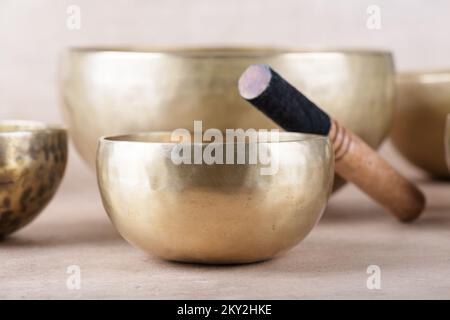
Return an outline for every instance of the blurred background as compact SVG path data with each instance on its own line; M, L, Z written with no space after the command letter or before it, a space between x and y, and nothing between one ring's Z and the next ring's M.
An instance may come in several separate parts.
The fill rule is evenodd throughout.
M31 119L58 123L62 122L59 110L57 74L59 56L68 46L149 46L153 47L194 46L271 46L311 48L321 47L371 48L389 50L394 53L397 70L450 69L450 44L448 40L450 0L344 0L228 0L224 1L204 0L70 0L0 0L0 119ZM66 182L75 176L92 180L94 175L81 161L76 152L72 150ZM67 10L73 4L80 9L81 29L71 29L66 25L70 14ZM372 5L379 9L380 25L371 25Z

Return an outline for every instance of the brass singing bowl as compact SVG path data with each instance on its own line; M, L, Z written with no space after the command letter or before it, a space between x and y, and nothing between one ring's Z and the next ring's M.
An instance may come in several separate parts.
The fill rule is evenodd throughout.
M283 49L249 49L227 48L163 50L101 49L78 48L67 52L61 64L61 89L63 114L77 149L87 162L94 166L97 141L100 136L146 131L169 131L178 128L192 129L194 120L202 120L204 128L216 128L220 130L231 128L276 128L275 124L251 106L238 95L237 84L240 75L250 64L261 63L268 64L346 127L354 131L373 147L378 147L389 130L393 111L393 61L390 53L375 51L307 51Z
M57 189L63 176L67 160L67 135L66 130L56 126L52 126L30 121L0 121L0 237L6 236L26 225L34 219L50 201Z
M147 252L168 260L202 263L247 263L268 259L296 245L308 234L319 219L326 205L333 181L333 149L326 137L294 133L280 133L280 142L267 142L260 140L257 147L279 163L270 175L261 175L261 169L266 166L259 162L255 164L177 164L173 162L172 153L177 144L170 141L170 132L159 132L110 137L100 139L97 155L97 170L98 182L104 206L113 224L121 235L130 243ZM205 150L207 143L199 143L201 150ZM248 158L249 149L247 142L245 151ZM224 158L229 150L223 150Z
M446 160L444 144L444 137L446 117L450 110L450 72L401 73L397 78L397 89L396 110L391 135L393 143L403 156L415 165L421 168L433 176L444 178L449 178L450 174L446 165Z

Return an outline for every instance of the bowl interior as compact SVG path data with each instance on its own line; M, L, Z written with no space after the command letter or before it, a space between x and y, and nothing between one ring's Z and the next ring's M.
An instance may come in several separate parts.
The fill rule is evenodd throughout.
M224 58L228 57L232 58L241 57L264 57L283 54L308 53L314 54L327 53L332 53L350 55L384 55L388 56L392 55L389 51L365 49L326 48L306 48L284 47L183 47L162 48L130 47L71 47L68 52L87 54L114 53L136 53L162 55L172 55L193 58Z
M281 143L306 141L318 139L327 139L327 137L318 135L292 132L282 132L275 129L270 131L254 131L241 135L237 139L235 134L228 135L226 132L220 131L216 131L218 139L215 138L207 139L203 133L196 133L188 131L183 131L183 134L177 134L173 132L166 131L137 133L107 137L102 138L102 141L156 143L169 144L188 143L199 144L222 143Z
M435 71L418 71L399 73L397 76L397 81L401 83L412 83L429 84L446 82L450 82L450 70L437 70Z

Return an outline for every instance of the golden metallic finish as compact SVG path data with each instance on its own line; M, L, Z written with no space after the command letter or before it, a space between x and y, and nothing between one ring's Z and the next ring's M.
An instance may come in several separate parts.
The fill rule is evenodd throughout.
M394 125L392 129L392 141L399 151L411 162L434 176L441 177L450 177L450 174L446 165L445 156L444 143L443 139L444 135L446 118L447 114L450 113L450 72L429 72L427 73L410 73L400 74L397 78L397 105Z
M50 126L36 122L26 121L1 121L0 126L0 237L8 235L29 223L36 217L52 198L63 176L67 160L67 135L64 129L54 126Z
M450 175L450 112L447 116L446 130L445 133L445 143L446 157L447 165Z
M169 260L204 263L246 263L268 259L296 245L308 234L319 219L326 205L333 181L333 151L327 137L294 133L280 133L281 142L257 143L259 147L278 159L278 172L273 175L260 175L261 164L174 164L171 159L171 153L176 144L170 142L170 132L137 134L100 139L97 161L97 175L104 206L115 227L126 240L145 251Z
M378 147L390 128L393 106L393 61L390 53L373 51L307 51L283 49L258 49L212 48L208 49L194 49L164 50L73 49L65 55L61 68L61 87L63 113L78 151L89 164L94 165L97 141L100 136L120 134L141 131L169 131L178 128L192 129L194 120L203 120L203 127L223 130L229 128L272 128L277 126L240 97L237 88L238 78L248 65L258 63L268 64L346 127L359 135L373 147Z

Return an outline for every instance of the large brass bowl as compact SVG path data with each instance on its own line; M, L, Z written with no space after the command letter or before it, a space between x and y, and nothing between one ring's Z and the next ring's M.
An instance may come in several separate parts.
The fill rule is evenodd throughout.
M36 122L24 121L0 121L0 237L6 236L31 222L41 211L53 197L63 176L67 159L67 135L65 129Z
M407 73L398 75L397 80L397 94L395 119L391 134L392 140L397 149L411 162L436 177L450 177L445 159L444 136L446 117L450 110L450 72L430 72L418 73Z
M100 136L120 134L141 131L164 131L179 128L192 129L194 120L203 120L203 127L223 130L229 128L272 128L276 125L252 107L239 96L237 88L238 78L248 65L256 63L266 63L270 65L343 124L358 134L373 147L377 147L386 135L390 126L393 109L393 61L390 53L373 51L310 51L275 49L207 49L151 50L86 49L81 48L68 51L61 64L61 80L62 110L77 149L86 161L94 166L97 141Z
M278 170L271 175L261 175L262 164L174 164L170 153L177 144L170 142L170 132L127 135L100 139L97 161L98 182L104 206L115 227L126 240L145 251L169 260L204 263L245 263L268 259L298 244L310 231L319 219L326 205L333 181L333 151L327 137L294 133L281 133L279 142L261 142L256 145L277 160ZM206 145L199 143L203 151ZM224 158L228 151L224 149Z

